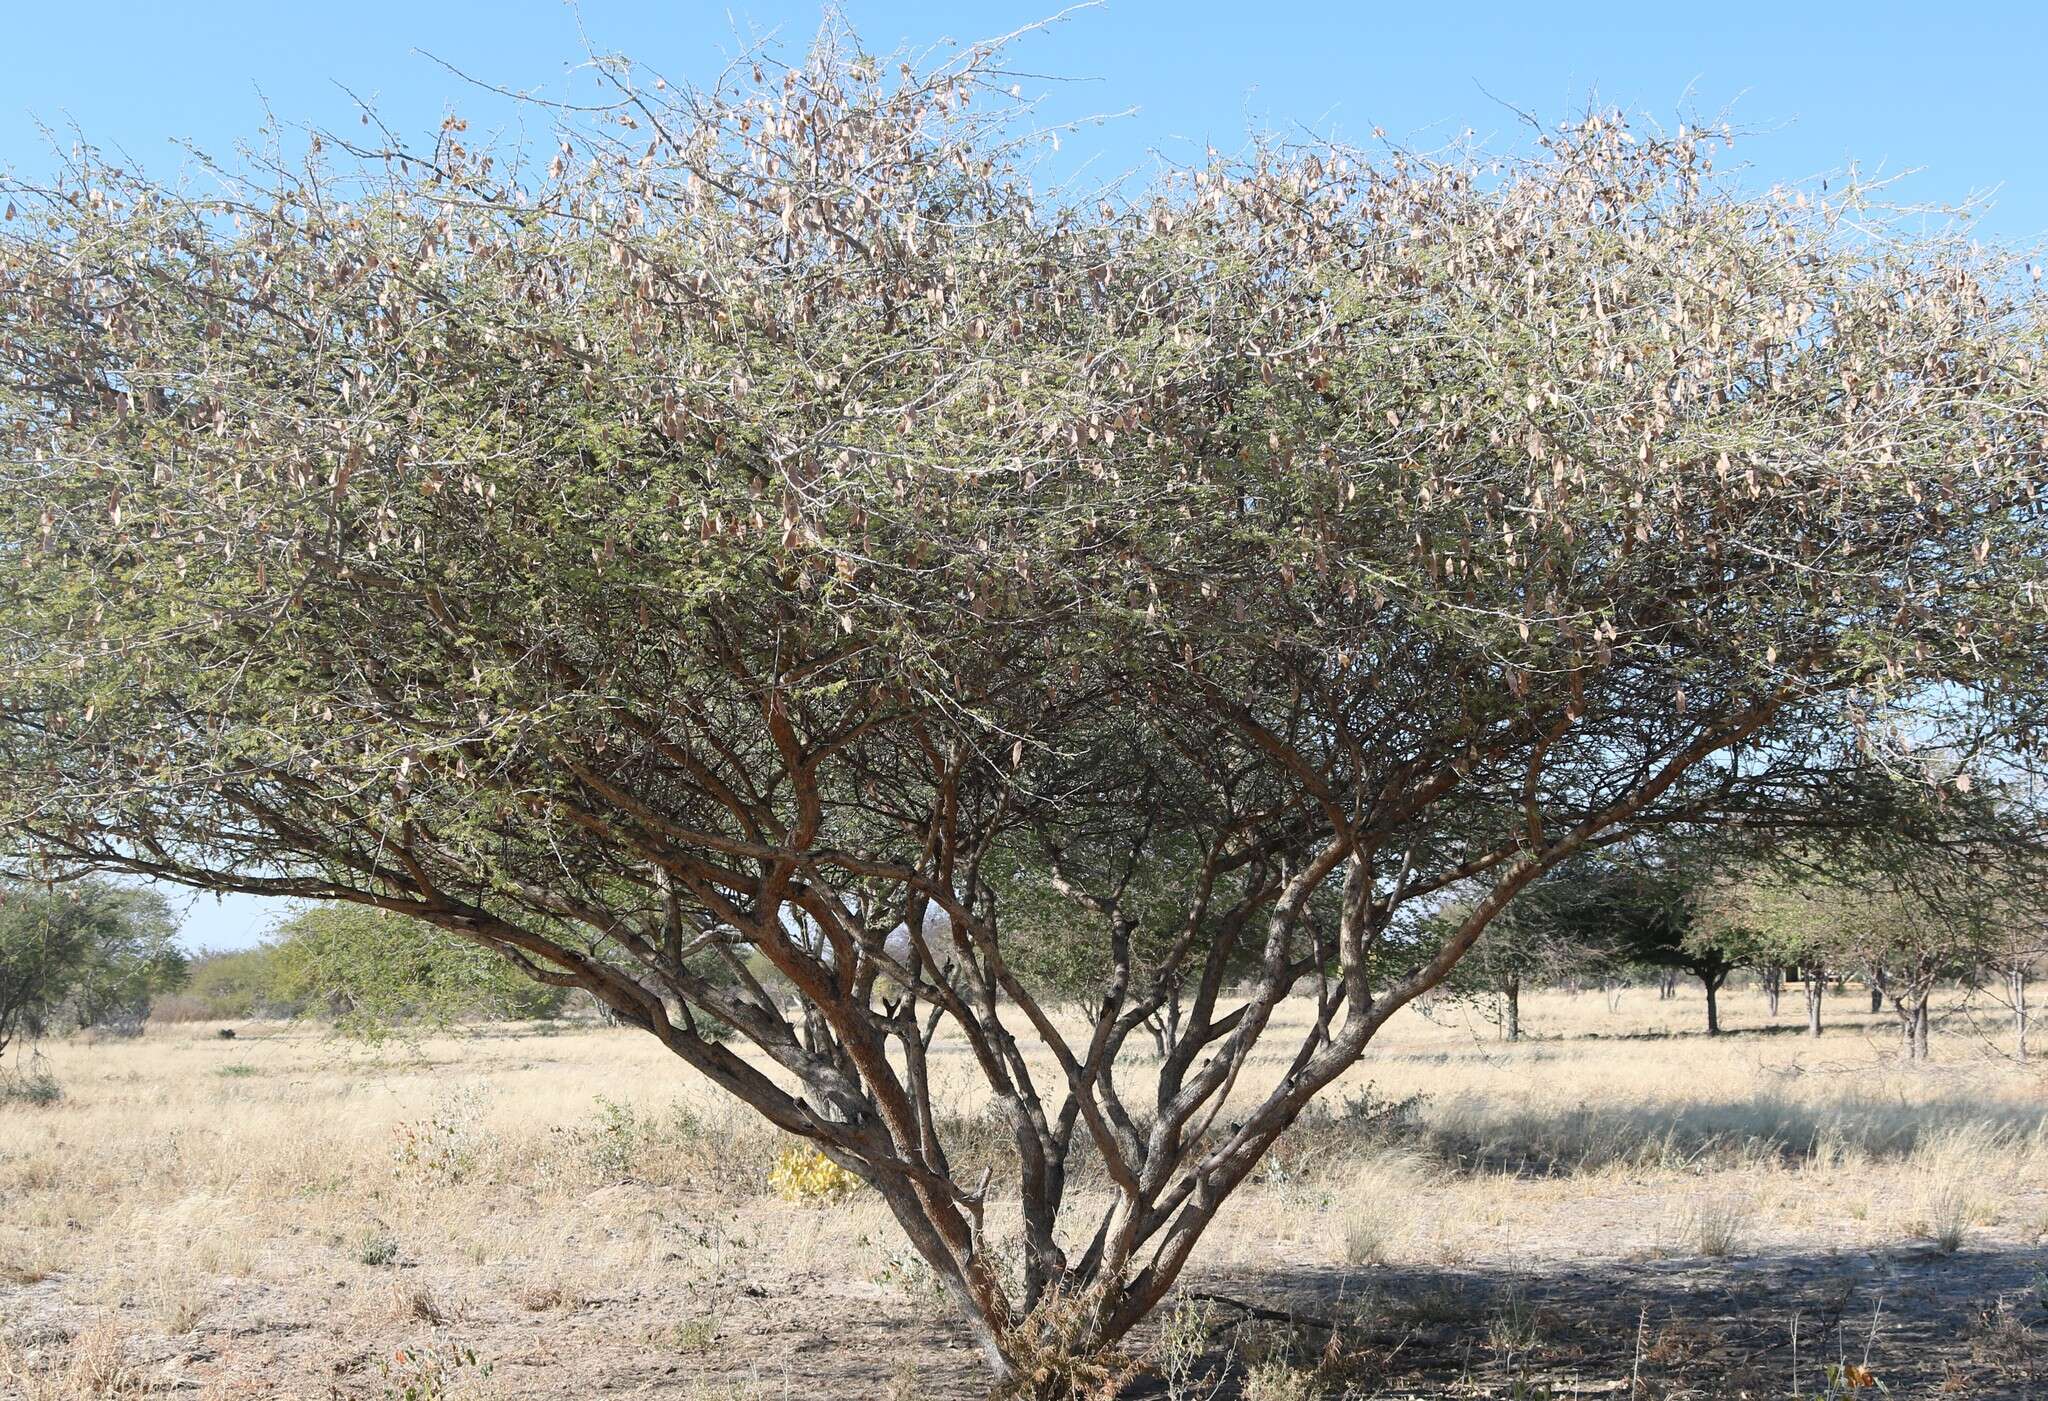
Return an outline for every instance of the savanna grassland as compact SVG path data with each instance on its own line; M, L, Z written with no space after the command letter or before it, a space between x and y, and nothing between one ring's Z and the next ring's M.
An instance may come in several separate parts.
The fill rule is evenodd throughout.
M783 1157L785 1145L635 1032L584 1025L524 1026L363 1046L306 1023L247 1023L222 1040L213 1025L153 1026L141 1039L45 1044L59 1102L0 1105L0 1395L51 1401L88 1397L975 1397L987 1387L964 1333L877 1199ZM2030 1396L2048 1381L2048 1073L2004 1058L1998 1027L1948 1005L1927 1067L1898 1060L1894 1024L1853 995L1830 1000L1826 1035L1803 1036L1796 991L1773 1024L1754 989L1723 997L1730 1036L1702 1037L1699 999L1637 989L1525 997L1525 1041L1506 1045L1467 1007L1402 1012L1316 1118L1283 1142L1205 1242L1178 1306L1111 1367L1137 1396L1811 1396L1868 1374L1897 1395ZM1003 1131L984 1117L957 1047L941 1047L958 1153L1000 1163Z

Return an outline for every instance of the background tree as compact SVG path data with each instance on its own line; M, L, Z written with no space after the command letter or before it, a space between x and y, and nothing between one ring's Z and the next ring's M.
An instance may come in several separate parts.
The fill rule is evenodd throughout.
M1113 1342L1168 1292L1224 1200L1398 1009L1439 984L1530 882L1584 851L1690 825L1868 820L1860 776L1936 745L2003 779L2031 762L2044 634L2042 303L2001 254L1889 225L1866 187L1746 193L1713 172L1717 144L1692 129L1653 138L1597 113L1504 156L1256 147L1125 194L1067 199L1030 188L1031 110L994 46L893 70L833 30L804 62L745 64L707 91L603 59L609 102L566 111L549 150L480 150L459 117L417 148L376 125L177 190L88 150L50 183L8 182L0 245L0 769L0 820L23 873L122 870L194 886L366 904L477 942L548 986L582 988L697 1071L872 1184L1008 1377L1019 1324L1043 1307L1082 1308L1076 1346ZM1108 970L1083 1026L1058 1023L1008 963L1006 884L1061 862L1072 931ZM1013 1134L1009 1180L956 1175L925 1056L937 1029L963 1047ZM1111 1182L1111 1210L1066 1230L1066 1164L1080 1134ZM1025 1242L1014 1288L986 1247L990 1193L1014 1194ZM1477 879L1489 889L1428 945L1404 943L1417 915ZM1172 1049L1138 1077L1119 1054L1178 995ZM1297 1039L1274 1011L1310 988L1316 1013ZM1284 1071L1256 1092L1243 1068L1276 1052ZM1172 936L1139 959L1141 925Z
M1992 868L1967 852L1913 852L1880 866L1853 868L1831 879L1823 898L1836 924L1836 937L1847 958L1865 967L1882 970L1884 992L1899 1019L1905 1055L1914 1061L1929 1058L1930 1002L1939 980L1967 975L1987 962L1999 944L2003 903L1986 880Z
M85 881L49 890L17 885L0 888L0 1052L19 1038L34 1040L63 1025L87 1028L118 1022L140 1025L153 995L176 987L184 979L185 959L175 944L176 923L161 893L98 881Z
M1752 855L1738 858L1705 881L1695 892L1696 919L1704 935L1738 962L1751 967L1775 971L1790 968L1797 971L1802 986L1808 1034L1822 1035L1824 997L1830 968L1838 965L1844 954L1834 936L1833 915L1826 901L1817 899L1809 872Z
M1701 917L1699 897L1705 878L1702 852L1693 846L1639 844L1630 851L1589 854L1560 867L1532 896L1554 943L1601 949L1608 959L1646 969L1681 971L1700 980L1705 993L1707 1033L1720 1034L1718 993L1732 971L1742 964L1745 950Z
M324 1013L358 1034L376 1036L405 1023L443 1026L466 1019L533 1019L559 1011L565 990L537 983L489 949L430 930L422 931L415 922L377 909L336 905L304 910L281 923L273 939L268 997L281 1004Z
M292 1016L303 1010L284 991L277 950L273 945L260 944L252 948L203 952L191 958L189 976L176 994L159 1002L160 1014L175 1020L222 1020Z
M1613 930L1604 918L1589 918L1573 886L1580 874L1580 863L1567 863L1534 884L1489 924L1486 932L1439 987L1438 995L1488 1008L1501 1039L1515 1041L1521 1038L1520 996L1525 987L1550 985L1575 976L1606 973L1617 966L1617 948ZM1453 928L1469 916L1472 900L1455 901L1432 918L1428 933L1440 940L1444 925Z
M2030 1000L2030 982L2039 975L2043 962L2048 959L2048 919L2044 921L2038 877L2031 877L2015 891L2007 886L2005 896L1996 901L1989 930L1988 964L1997 981L1993 996L2006 1007L2011 1019L2013 1056L2020 1061L2028 1060L2033 1016Z
M1965 971L1974 991L1980 991L2005 1008L2010 1018L2013 1056L2022 1062L2029 1058L2031 1024L2030 985L2048 954L2048 881L2048 874L2033 852L1978 851L1970 868L1971 881L1961 889L1976 910L1976 924L1981 934L1976 964Z
M1861 969L1872 986L1874 1012L1887 997L1899 1018L1907 1057L1921 1060L1927 1055L1931 996L1942 978L1973 978L1982 967L2007 967L2006 956L2020 953L2027 941L2025 911L2035 878L2031 856L1987 842L1986 813L1962 796L1935 803L1900 803L1895 823L1830 844L1788 844L1718 885L1711 901L1715 918L1760 955L1800 965L1807 985L1809 1029L1819 1035L1819 1007L1827 970Z

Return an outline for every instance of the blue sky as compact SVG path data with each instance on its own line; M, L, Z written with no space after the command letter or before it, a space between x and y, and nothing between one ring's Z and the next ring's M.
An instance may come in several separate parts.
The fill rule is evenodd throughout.
M1865 170L1912 171L1899 196L1928 204L1989 197L1980 225L1987 238L2030 245L2048 238L2048 4L1996 0L1939 10L1924 3L1612 4L1218 3L1214 0L1109 0L1026 42L1017 64L1063 81L1036 84L1057 116L1134 111L1071 139L1063 156L1108 174L1143 165L1154 151L1182 157L1211 144L1228 151L1251 130L1303 131L1363 141L1375 126L1415 146L1437 146L1467 128L1512 145L1519 109L1557 120L1594 100L1666 121L1727 118L1751 134L1737 149L1757 184L1821 175L1857 161ZM712 76L744 35L773 33L799 49L820 22L820 5L773 0L696 4L627 0L355 0L334 6L248 0L11 0L0 57L0 164L31 174L50 160L39 125L68 126L168 177L183 161L174 137L222 152L262 124L265 102L285 122L336 126L353 121L344 87L373 98L390 124L427 134L451 105L490 125L500 110L422 53L504 86L571 92L584 44L635 54L679 80ZM874 51L1003 33L1053 12L1055 4L854 3L843 8ZM192 904L185 935L195 947L252 943L277 913L262 901L204 897Z

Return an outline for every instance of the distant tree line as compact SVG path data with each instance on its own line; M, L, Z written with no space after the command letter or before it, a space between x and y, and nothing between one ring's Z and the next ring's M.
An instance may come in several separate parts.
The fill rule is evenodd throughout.
M2013 1054L2029 1056L2031 985L2048 959L2048 908L2039 874L2005 857L1932 843L1855 851L1779 844L1754 848L1726 838L1603 850L1557 868L1500 918L1444 987L1439 999L1480 1007L1506 1040L1521 1039L1524 990L1658 978L1667 992L1679 976L1697 980L1705 993L1707 1033L1723 1032L1719 993L1738 971L1758 979L1774 1017L1787 982L1802 986L1809 1034L1821 1034L1828 984L1864 983L1871 1013L1892 1009L1909 1059L1929 1055L1930 1002L1938 983L1959 981L2009 1016ZM187 955L176 946L174 913L158 891L99 881L45 890L20 885L0 889L0 1051L19 1040L86 1030L133 1034L148 1020L321 1019L353 1034L377 1036L393 1028L560 1016L571 993L535 983L502 959L467 941L420 931L399 917L360 907L321 904L293 914L256 947ZM1075 939L1056 897L1060 874L1023 872L1009 890L1021 934L1015 966L1022 981L1048 1002L1085 1003L1107 973L1091 945ZM1381 952L1391 968L1485 895L1477 889L1449 901ZM1133 953L1150 959L1169 942L1165 917L1154 930L1142 899L1134 899ZM1168 997L1146 1026L1161 1054L1171 1053L1181 1030L1181 998ZM750 974L772 985L773 969L758 967Z
M186 1020L313 1017L331 1021L349 1032L374 1036L400 1025L449 1025L463 1021L540 1019L562 1011L567 991L536 984L496 956L472 944L439 934L424 938L400 917L357 907L323 905L306 909L281 922L267 940L250 949L212 952L196 957L179 994L162 1008L163 1014Z
M438 935L422 939L397 917L361 908L317 905L289 917L255 948L188 955L176 945L177 919L165 898L154 889L90 880L49 889L23 885L0 887L0 1053L13 1044L82 1031L135 1034L151 1016L180 1020L315 1017L357 1033L375 1035L397 1026L547 1017L561 1011L568 992L533 983L496 956L472 944Z
M22 1041L32 1042L49 1033L87 1029L136 1030L147 1017L152 997L181 985L187 974L187 961L175 944L176 925L165 899L155 892L99 880L45 889L27 885L0 885L0 1053Z
M1757 976L1774 1016L1787 981L1803 985L1808 1033L1821 1035L1827 986L1858 978L1868 989L1872 1014L1889 1008L1898 1020L1903 1051L1910 1060L1928 1058L1932 995L1940 982L1959 982L2009 1015L2013 1055L2029 1056L2030 985L2048 959L2048 907L2041 874L2012 852L1906 834L1851 846L1785 843L1748 847L1739 837L1640 845L1595 853L1556 868L1499 920L1446 985L1446 997L1485 1006L1504 1039L1520 1039L1520 994L1527 988L1659 976L1667 991L1677 975L1695 978L1704 990L1707 1033L1722 1032L1719 994L1732 975L1744 970ZM1433 918L1454 921L1481 892L1448 903Z

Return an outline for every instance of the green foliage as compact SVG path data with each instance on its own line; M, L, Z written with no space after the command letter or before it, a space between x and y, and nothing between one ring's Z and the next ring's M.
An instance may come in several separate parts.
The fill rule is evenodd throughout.
M215 1020L294 1016L328 1017L350 1033L374 1039L400 1028L443 1028L468 1020L544 1018L558 1014L566 997L564 990L538 985L488 950L381 911L340 905L310 908L283 921L264 944L249 949L206 953L194 959L177 1003L181 1016Z
M1878 864L1869 853L1830 856L1812 852L1749 869L1715 893L1716 940L1731 944L1739 942L1776 961L1819 969L1924 969L1929 976L1965 973L1995 954L2029 892L2014 885L2028 877L1995 864L1980 867L1953 852L1893 849Z
M357 1237L353 1250L354 1259L367 1266L378 1267L393 1263L399 1257L399 1244L396 1238L386 1231L375 1227L368 1227Z
M1605 929L1618 957L1639 967L1677 969L1717 984L1739 964L1739 949L1701 926L1697 899L1703 877L1692 853L1682 853L1675 859L1653 857L1649 863L1592 863L1572 869L1568 878L1575 887L1567 901L1572 917Z
M372 1039L401 1026L446 1026L468 1019L533 1019L559 1011L563 990L537 985L492 951L419 926L412 920L363 907L325 906L298 913L280 924L261 969L271 977L264 996L273 1003L333 1017L339 1027Z
M273 943L247 949L208 952L195 957L178 1003L185 1015L195 1019L224 1020L290 1015L300 1010L294 1000L295 991L287 985L286 972L279 948Z
M656 1125L635 1112L632 1106L601 1095L596 1098L592 1122L582 1131L586 1164L600 1184L609 1184L629 1178L637 1155L654 1134Z
M60 1101L63 1097L62 1085L42 1066L34 1066L25 1071L0 1070L0 1104L21 1104L33 1107L46 1107Z
M186 960L175 944L176 923L161 893L87 880L47 891L20 885L0 888L0 1050L18 1037L37 1038L57 1027L89 1028L117 1021L138 1025L156 994L178 987L186 975Z

